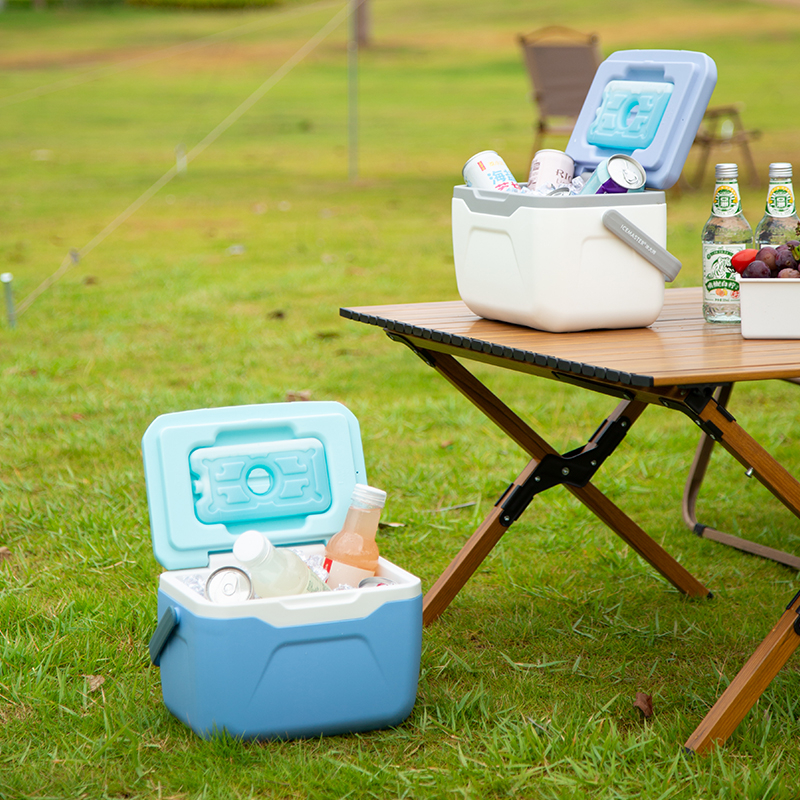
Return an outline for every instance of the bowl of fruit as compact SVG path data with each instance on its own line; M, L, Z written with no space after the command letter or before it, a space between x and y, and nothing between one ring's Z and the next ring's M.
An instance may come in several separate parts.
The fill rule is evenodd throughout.
M754 339L800 339L800 268L800 240L791 240L778 245L740 251L732 257L731 264L739 274L739 291L742 337Z

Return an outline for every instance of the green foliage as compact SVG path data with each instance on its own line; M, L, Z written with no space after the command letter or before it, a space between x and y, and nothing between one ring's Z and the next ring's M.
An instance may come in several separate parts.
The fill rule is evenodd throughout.
M527 171L533 115L515 34L557 22L599 33L604 51L640 47L707 50L719 65L715 103L743 102L747 124L764 130L755 153L762 177L770 160L800 161L796 138L799 110L779 98L793 97L793 71L778 68L797 52L800 20L780 7L745 2L595 3L577 0L532 4L401 0L373 6L373 45L360 53L358 180L348 180L346 28L340 27L220 138L29 306L14 329L0 325L0 542L11 558L0 558L0 798L304 798L309 797L794 798L800 755L797 657L779 674L723 750L711 758L687 760L680 747L800 586L795 573L690 535L680 518L681 487L696 444L696 427L675 413L650 409L598 475L596 484L716 593L713 602L683 598L562 489L542 494L497 546L442 618L425 632L418 700L410 719L394 730L295 742L201 741L168 714L161 701L158 670L148 665L147 642L155 625L158 566L152 556L140 447L141 434L158 414L191 408L282 401L294 392L345 403L359 417L370 481L390 492L385 518L403 525L382 532L382 553L431 584L526 461L524 455L430 369L375 328L342 320L340 306L457 299L448 204L465 159L486 146L498 150L520 177ZM333 17L341 4L193 14L144 7L0 14L0 271L11 271L18 305L57 270L71 248L82 249L175 163L177 146L190 151ZM730 458L715 454L701 500L701 520L781 549L800 550L797 523ZM563 452L584 443L616 401L478 365L475 372ZM732 408L745 427L794 473L798 467L797 387L776 382L735 388ZM699 284L699 234L709 210L710 174L702 191L669 194L669 248L684 262L680 285ZM632 705L637 692L652 694L656 715L645 723ZM745 190L745 213L755 223L763 210L762 190Z

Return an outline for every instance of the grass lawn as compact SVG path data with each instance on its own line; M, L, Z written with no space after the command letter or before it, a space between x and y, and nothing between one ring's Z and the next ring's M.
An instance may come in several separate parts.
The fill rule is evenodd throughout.
M155 416L177 410L282 401L294 393L345 403L359 418L370 482L389 491L384 519L403 525L380 532L381 553L431 584L527 459L420 360L375 329L340 319L340 306L458 298L452 261L450 198L465 159L482 149L497 149L520 178L528 171L534 117L516 35L550 23L599 33L603 52L644 48L703 50L716 60L719 77L712 104L743 103L746 124L763 132L753 149L763 181L771 160L800 162L800 107L795 101L800 9L788 4L714 0L479 2L444 0L373 0L373 46L360 54L358 179L348 179L347 26L340 26L171 181L96 246L86 247L176 163L176 147L190 152L338 13L342 3L286 4L275 9L200 13L131 7L0 11L0 272L12 272L15 300L22 304L75 250L86 255L24 308L15 328L0 323L0 547L0 700L0 798L495 798L797 798L799 701L797 656L779 674L724 748L709 758L687 760L682 744L800 587L796 572L691 536L682 522L679 502L698 433L688 419L652 408L594 481L715 593L714 601L687 601L561 488L537 498L437 623L425 630L418 698L410 719L394 730L291 742L202 741L168 714L146 646L156 623L157 564L152 553L139 441ZM701 501L700 520L780 549L800 552L797 521L722 452L715 455ZM583 444L616 401L480 366L476 373L564 451ZM735 416L791 471L800 465L797 387L757 382L734 392ZM676 286L700 283L700 231L709 213L713 169L699 192L668 192L669 248L684 264ZM744 211L754 227L762 214L765 192L744 187ZM632 705L637 692L652 694L655 714L646 722ZM741 160L737 151L721 151L717 160Z

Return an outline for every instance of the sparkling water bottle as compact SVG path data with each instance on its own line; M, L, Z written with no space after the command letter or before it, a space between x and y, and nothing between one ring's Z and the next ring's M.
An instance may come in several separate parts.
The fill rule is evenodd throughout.
M250 530L239 535L233 546L233 556L248 569L254 591L261 598L275 597L329 590L326 585L303 561L298 555L290 550L275 547L269 539L258 531Z
M798 227L800 223L796 210L792 182L792 164L784 162L778 162L769 164L769 184L764 216L756 227L755 236L756 247L775 246L800 238Z
M738 165L730 163L716 165L716 181L711 214L702 231L703 280L703 315L707 322L740 322L739 288L738 275L731 265L731 257L737 252L752 247L753 233L750 225L743 215L738 183Z
M354 488L350 504L342 530L331 538L326 547L324 568L329 572L328 585L332 590L341 585L357 587L364 578L374 576L378 566L379 550L375 538L382 509L385 503L386 492L363 484L357 484Z

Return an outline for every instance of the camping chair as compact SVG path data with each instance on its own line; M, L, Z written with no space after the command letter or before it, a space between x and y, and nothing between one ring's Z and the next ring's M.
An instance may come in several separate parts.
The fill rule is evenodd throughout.
M528 73L533 86L533 98L539 110L539 114L532 154L538 151L546 135L567 135L571 133L601 60L598 38L595 34L584 34L558 26L545 28L518 37L523 53Z
M719 147L739 146L749 175L750 187L759 188L760 183L753 157L748 144L759 137L761 132L757 130L746 130L741 120L739 106L731 106L708 108L693 143L701 149L691 188L697 188L701 185L704 172L712 150Z

